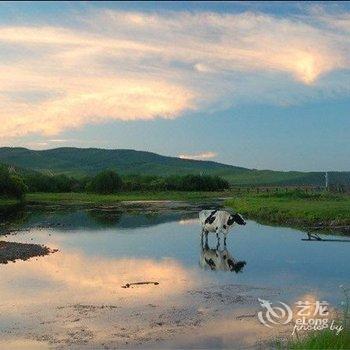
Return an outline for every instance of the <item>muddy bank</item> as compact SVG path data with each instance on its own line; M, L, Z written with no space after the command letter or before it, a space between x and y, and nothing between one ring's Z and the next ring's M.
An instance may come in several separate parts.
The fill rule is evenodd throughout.
M11 242L4 241L0 241L0 264L6 264L9 262L14 262L17 260L22 260L24 261L34 257L44 256L57 251L58 250L53 250L43 245L35 244L30 244Z
M81 204L59 203L44 205L41 203L30 202L25 206L29 209L36 209L49 208L56 210L68 208L96 210L107 211L112 210L116 210L142 212L163 212L177 210L179 211L184 210L200 210L204 208L211 208L222 207L225 199L224 197L219 199L212 199L200 201L189 201L167 200L142 200L124 201L108 204L95 204L91 203Z

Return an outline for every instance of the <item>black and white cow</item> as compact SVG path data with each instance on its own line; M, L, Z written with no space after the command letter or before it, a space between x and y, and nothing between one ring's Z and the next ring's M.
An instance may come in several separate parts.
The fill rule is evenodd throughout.
M199 219L202 226L202 233L208 234L209 232L216 233L217 237L220 232L224 234L225 241L228 232L231 227L236 223L239 225L245 225L246 223L240 214L236 213L237 214L232 214L226 211L222 210L202 210L199 214Z

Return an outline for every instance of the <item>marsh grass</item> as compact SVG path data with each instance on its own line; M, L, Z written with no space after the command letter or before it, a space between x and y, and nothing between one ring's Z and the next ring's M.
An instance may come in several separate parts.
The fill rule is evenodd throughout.
M272 193L251 194L237 195L233 200L228 200L226 204L242 214L246 215L251 218L260 220L264 222L301 226L308 225L329 225L333 226L350 225L350 196L343 194L333 194L325 192L307 192L296 190L292 191Z

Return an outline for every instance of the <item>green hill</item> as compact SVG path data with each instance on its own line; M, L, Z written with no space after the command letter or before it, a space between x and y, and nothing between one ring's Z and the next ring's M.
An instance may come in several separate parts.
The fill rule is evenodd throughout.
M114 150L91 148L84 149L80 148L61 148L46 150L33 150L21 148L2 147L0 151L0 163L11 165L19 168L46 173L63 174L74 176L93 175L105 169L113 169L123 175L128 174L159 175L159 176L193 174L219 175L227 179L234 184L245 185L249 184L264 185L324 185L324 172L286 172L250 169L228 165L210 161L189 160L164 156L149 152L121 149ZM330 177L330 183L350 184L350 172L331 172Z

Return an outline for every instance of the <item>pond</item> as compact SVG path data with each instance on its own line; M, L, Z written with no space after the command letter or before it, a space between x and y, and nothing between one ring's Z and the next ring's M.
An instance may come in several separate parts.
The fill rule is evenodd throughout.
M338 236L328 235L329 241L306 241L307 233L291 228L266 226L247 220L247 226L235 226L229 234L226 246L213 235L209 235L208 244L201 240L201 232L197 217L200 209L215 204L177 206L167 205L163 208L142 206L90 208L86 207L33 207L12 209L2 213L2 233L13 233L1 236L2 241L43 244L58 251L48 255L0 265L0 347L37 349L46 348L157 348L203 348L254 347L282 335L290 334L290 328L278 326L269 328L258 322L257 313L260 308L258 298L276 302L282 301L291 305L299 300L326 300L333 307L339 307L342 297L339 285L348 283L350 276L349 258L350 245ZM157 284L143 284L122 288L126 283L157 282Z

